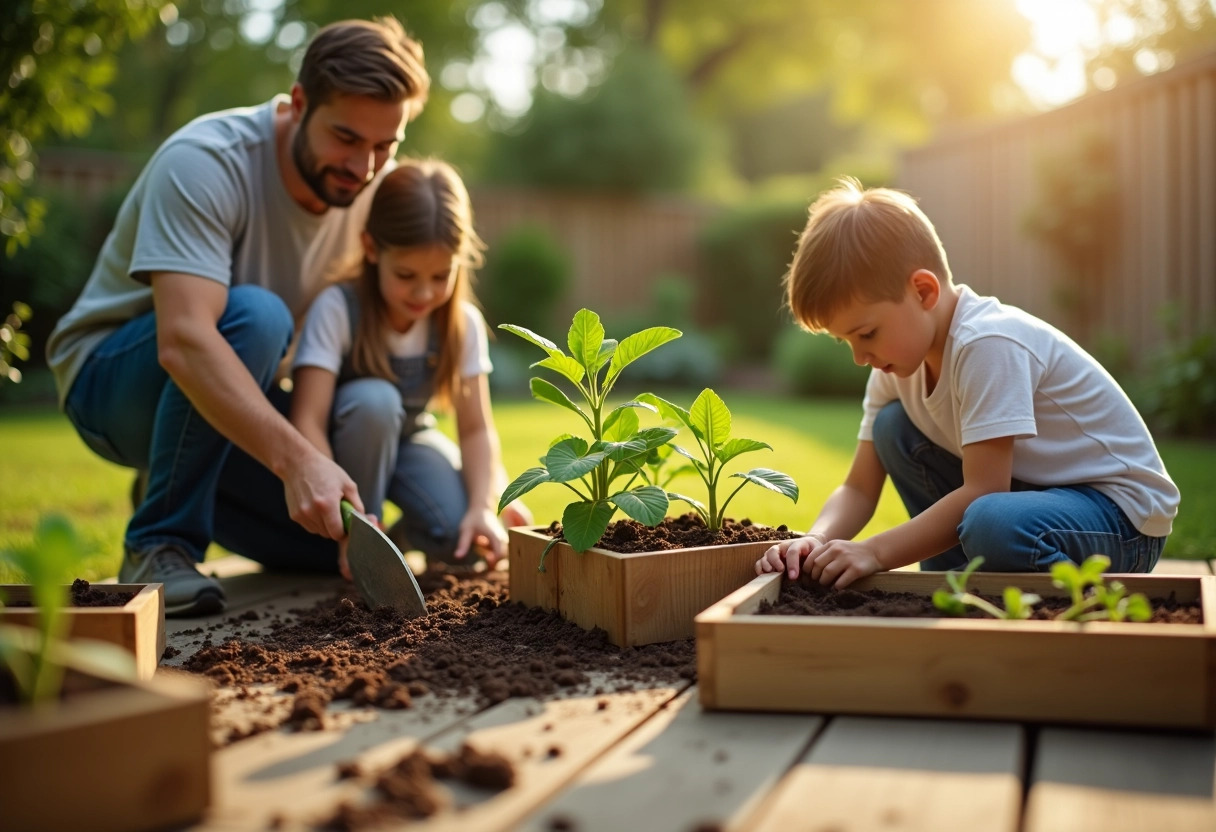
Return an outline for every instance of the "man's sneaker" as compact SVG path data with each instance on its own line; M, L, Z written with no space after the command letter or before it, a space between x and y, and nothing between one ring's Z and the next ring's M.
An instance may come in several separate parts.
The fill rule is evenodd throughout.
M217 613L223 610L226 602L225 593L217 581L198 572L195 561L189 554L174 544L156 544L138 553L127 548L119 574L119 583L163 583L167 617L189 617Z

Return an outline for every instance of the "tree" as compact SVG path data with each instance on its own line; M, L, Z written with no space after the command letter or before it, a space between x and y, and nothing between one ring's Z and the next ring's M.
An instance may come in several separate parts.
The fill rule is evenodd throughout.
M35 172L35 147L51 133L66 136L85 134L96 115L111 112L114 99L105 91L115 74L115 53L125 40L145 33L157 20L166 0L8 0L0 9L0 69L6 82L0 85L0 234L5 240L5 252L10 255L40 229L45 207L26 192Z

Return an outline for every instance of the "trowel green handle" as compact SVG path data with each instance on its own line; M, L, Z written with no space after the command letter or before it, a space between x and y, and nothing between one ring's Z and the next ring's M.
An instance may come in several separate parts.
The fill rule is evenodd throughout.
M351 524L351 515L357 512L353 505L346 499L342 499L340 503L340 509L345 533L349 533Z

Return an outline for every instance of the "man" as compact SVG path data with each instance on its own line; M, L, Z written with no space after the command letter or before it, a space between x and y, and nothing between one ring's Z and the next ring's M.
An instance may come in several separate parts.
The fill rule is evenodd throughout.
M47 350L65 412L87 445L106 459L147 472L142 495L126 531L120 581L165 583L167 615L193 615L220 611L226 602L220 585L196 571L211 540L275 567L336 569L337 540L345 537L338 504L343 497L362 507L353 481L295 430L284 416L287 396L273 385L297 323L322 287L357 251L376 176L394 156L407 122L421 111L429 86L421 49L392 17L370 21L345 21L322 28L310 44L290 94L261 105L203 116L180 129L157 150L129 193L81 296L50 337Z

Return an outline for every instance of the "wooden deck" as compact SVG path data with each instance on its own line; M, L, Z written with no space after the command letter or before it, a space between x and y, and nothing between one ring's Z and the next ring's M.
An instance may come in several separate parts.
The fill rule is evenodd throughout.
M379 827L436 830L577 830L687 832L715 830L849 832L856 830L1063 832L1146 830L1212 832L1216 829L1216 734L1081 728L1018 723L704 712L698 705L695 685L609 694L574 693L561 700L511 699L483 710L471 701L419 697L408 711L383 711L332 705L333 724L321 731L264 733L217 750L213 758L214 798L210 813L195 830L305 829L331 813L340 802L365 800L367 787L338 777L336 764L357 759L364 770L377 770L416 748L453 752L463 743L506 755L516 767L516 785L497 793L453 786L452 805L425 821ZM246 611L303 606L337 588L335 580L257 574L248 562L235 558L212 563L229 592L230 608L215 618L168 622L168 643L184 652L165 664L178 664L197 648L187 630L221 623ZM1211 574L1210 562L1164 562L1157 571ZM216 707L239 710L243 705L233 690L220 691ZM1094 696L1119 696L1116 667L1109 689L1095 690ZM223 626L211 635L217 643L226 635ZM242 621L243 632L265 624Z

